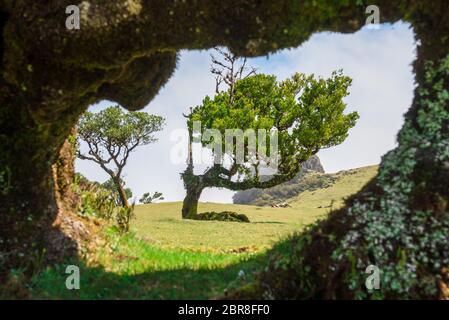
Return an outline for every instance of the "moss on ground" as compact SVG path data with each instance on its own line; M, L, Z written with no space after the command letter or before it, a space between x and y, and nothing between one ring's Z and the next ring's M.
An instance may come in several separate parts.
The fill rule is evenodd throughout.
M248 223L250 222L248 217L247 216L243 214L239 214L235 212L227 211L217 212L211 211L213 212L205 212L197 214L193 219L195 220L208 221L223 221L244 222Z

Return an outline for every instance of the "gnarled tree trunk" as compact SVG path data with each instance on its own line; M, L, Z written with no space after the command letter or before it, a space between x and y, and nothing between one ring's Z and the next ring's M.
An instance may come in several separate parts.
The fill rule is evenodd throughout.
M120 176L114 176L112 178L116 187L121 203L121 205L125 208L129 208L129 205L125 190L121 182Z
M198 204L201 194L202 190L203 189L199 190L197 188L194 188L190 189L186 189L187 193L183 201L182 213L182 217L185 219L195 219L193 218L197 215L198 209Z
M190 164L182 175L182 177L186 191L186 195L183 202L182 213L182 219L194 219L198 212L198 203L202 192L206 186L203 182L202 176L197 176L193 174L193 168Z

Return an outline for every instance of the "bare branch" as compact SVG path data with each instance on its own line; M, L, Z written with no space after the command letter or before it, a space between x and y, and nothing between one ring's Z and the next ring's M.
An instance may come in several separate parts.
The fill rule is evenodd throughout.
M226 84L229 90L229 98L231 104L234 99L234 91L235 85L238 80L244 79L252 75L256 74L256 68L250 66L250 71L245 74L247 67L247 59L245 58L241 59L229 52L223 50L217 47L213 49L221 56L222 60L220 60L212 54L211 55L212 62L211 69L212 74L216 75L215 81L216 83L215 90L217 94L220 92L220 87L223 83ZM239 59L242 61L240 65L238 63Z

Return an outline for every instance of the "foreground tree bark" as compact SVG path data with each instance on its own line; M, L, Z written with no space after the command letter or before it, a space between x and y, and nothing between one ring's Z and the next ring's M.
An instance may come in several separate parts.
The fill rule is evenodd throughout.
M65 139L81 113L91 104L101 99L113 100L132 110L141 108L149 102L171 75L176 65L176 51L183 49L204 49L219 45L228 46L235 54L251 56L273 52L281 48L297 46L318 31L354 32L365 24L367 1L289 1L218 1L212 0L192 1L97 1L82 9L81 31L64 29L66 1L12 1L0 0L1 30L0 129L0 275L12 267L26 266L33 255L41 254L46 245L45 234L50 229L57 212L51 168ZM351 223L357 220L356 212L377 218L375 226L390 233L394 216L406 221L417 218L424 210L428 215L428 232L444 225L449 199L447 183L449 167L446 152L448 137L447 65L449 24L446 1L391 1L381 0L376 2L381 10L381 22L394 22L401 19L411 22L420 43L415 68L417 87L413 106L406 116L406 123L398 138L399 147L384 157L378 178L321 227L321 233L316 232L303 250L305 259L317 262L311 280L318 284L311 289L306 285L287 292L302 296L338 297L355 295L343 280L351 266L350 258L342 259L330 273L327 257L332 254L335 244L327 247L333 233L339 239L361 233L364 244L383 249L373 257L402 255L400 248L409 238L396 241L395 236L387 240L370 238L370 230ZM429 264L420 263L419 277L440 274ZM446 246L440 244L431 262L444 262L439 255L449 251ZM414 243L424 240L426 235L415 234ZM414 286L410 294L426 292ZM349 224L353 227L348 233L342 226ZM275 281L282 283L278 269ZM349 247L354 249L358 243L349 242ZM426 63L431 68L428 76L425 70ZM405 224L399 230L408 230Z
M444 10L444 1L410 4L409 17L418 40L417 59L414 64L415 77L417 85L412 106L405 116L405 123L398 135L398 146L383 157L378 176L358 193L346 201L346 206L330 214L329 218L316 225L304 234L295 238L289 244L291 260L283 266L275 263L281 258L274 253L266 272L260 273L258 283L249 290L243 290L235 294L234 298L260 298L266 296L279 299L341 298L350 299L382 298L393 299L408 299L449 298L449 148L449 53L448 38L443 36L449 32L448 12ZM370 264L380 269L380 290L367 290L365 283L367 276L365 270Z

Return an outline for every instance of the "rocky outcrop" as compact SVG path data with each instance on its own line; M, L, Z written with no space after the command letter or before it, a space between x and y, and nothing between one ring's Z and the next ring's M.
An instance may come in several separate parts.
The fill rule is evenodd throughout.
M325 173L324 169L321 163L320 158L316 155L315 155L310 158L304 163L303 162L302 169L305 171L313 171L321 173Z
M324 169L317 155L314 155L302 164L302 169L294 178L289 181L267 189L259 189L253 188L236 192L233 196L233 203L238 204L265 205L274 205L282 202L294 197L307 188L307 184L299 183L306 173L315 172L324 173Z

